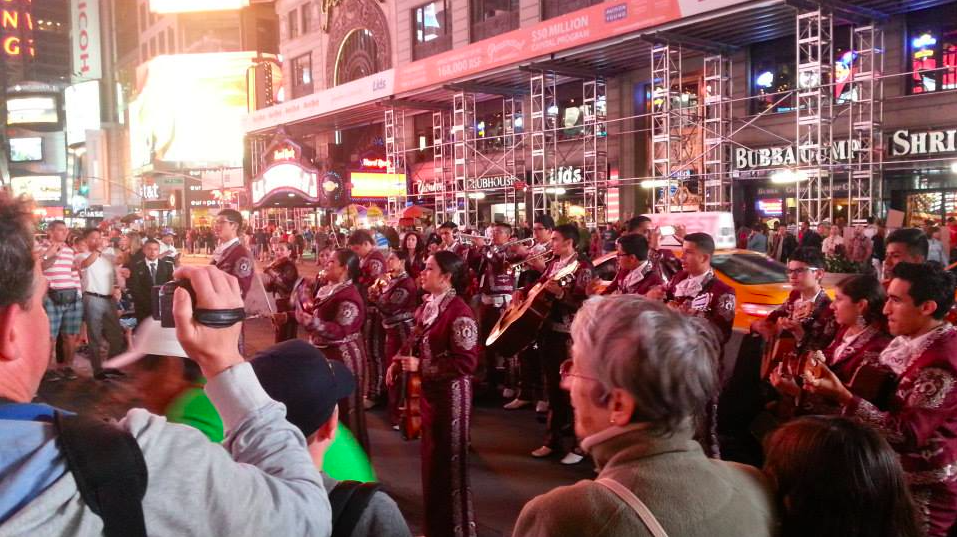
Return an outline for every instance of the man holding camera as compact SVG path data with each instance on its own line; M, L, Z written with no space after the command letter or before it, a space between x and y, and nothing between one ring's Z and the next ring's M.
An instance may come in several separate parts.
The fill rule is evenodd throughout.
M331 511L322 479L314 467L301 432L286 421L284 407L267 396L249 365L237 351L240 325L213 329L194 320L194 308L218 314L243 306L238 281L213 267L185 267L178 270L175 278L189 281L195 293L195 305L186 290L175 290L173 309L178 341L207 377L206 393L223 418L227 438L222 445L209 443L196 429L170 423L141 409L133 409L116 426L74 416L42 404L30 404L46 367L51 342L43 302L48 286L32 253L31 207L5 193L0 194L0 534L13 537L42 534L87 536L112 535L330 535ZM91 455L83 440L94 432L103 439L107 428L111 441L96 448L124 453L124 460L99 456L71 457L66 453Z
M92 228L86 230L83 235L88 251L76 254L76 263L81 273L84 319L87 326L87 335L89 342L89 355L94 378L98 380L105 380L109 377L124 376L121 372L112 368L103 368L102 344L105 339L108 346L108 359L126 350L126 343L117 312L116 300L120 297L117 282L114 257L111 249L104 250L99 229Z
M172 259L168 257L161 257L161 245L154 239L149 239L144 244L142 250L145 258L134 263L131 270L130 278L127 283L127 287L133 299L136 319L139 323L152 315L152 288L166 283L172 280L175 268Z
M50 368L44 377L44 381L73 380L77 378L72 367L83 319L83 304L81 298L81 279L75 263L75 251L65 243L70 233L64 221L57 220L48 226L49 242L39 255L44 278L48 284L47 294L42 304L48 318L51 340ZM57 338L62 335L63 363L58 365L54 353Z

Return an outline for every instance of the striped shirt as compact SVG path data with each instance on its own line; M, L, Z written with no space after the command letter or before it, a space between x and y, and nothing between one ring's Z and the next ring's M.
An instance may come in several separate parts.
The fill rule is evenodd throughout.
M75 250L65 245L60 248L53 265L42 271L48 281L50 289L81 289L81 281L79 273L75 266Z

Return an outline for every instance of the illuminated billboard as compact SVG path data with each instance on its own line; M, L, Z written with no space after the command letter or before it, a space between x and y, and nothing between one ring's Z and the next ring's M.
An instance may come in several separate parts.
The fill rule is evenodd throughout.
M20 59L27 55L31 59L36 57L36 50L33 37L34 22L30 8L33 0L3 0L0 10L0 47L4 56L13 59Z
M350 172L351 194L352 198L383 198L401 196L406 196L406 174L400 174L376 173L365 172Z
M9 138L10 148L10 162L31 162L42 161L43 157L42 150L42 137L24 137L20 138Z
M243 134L242 122L247 113L246 72L253 64L256 52L236 52L230 53L191 54L160 56L143 65L137 73L138 95L129 105L129 121L132 167L139 168L157 162L173 163L186 167L241 167L243 158Z
M50 176L20 176L11 178L11 185L14 195L26 195L38 202L53 202L58 203L62 202L63 192L63 176L52 175Z
M58 123L59 118L56 98L52 96L30 96L28 97L12 97L7 99L8 117L8 125L27 124L41 124L48 123L53 124Z
M231 10L240 9L249 6L249 0L149 0L149 5L151 12L164 14L173 13L196 12Z
M68 145L85 142L87 130L98 130L101 126L100 89L98 80L92 80L67 87L64 91L64 103L66 122L66 139Z

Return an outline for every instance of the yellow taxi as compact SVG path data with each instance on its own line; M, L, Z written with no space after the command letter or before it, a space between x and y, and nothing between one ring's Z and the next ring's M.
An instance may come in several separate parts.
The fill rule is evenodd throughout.
M763 254L753 251L737 249L723 249L715 252L712 258L712 264L716 277L736 290L737 303L734 324L736 330L748 331L753 321L765 318L778 306L786 301L791 289L787 276L785 265ZM611 283L617 270L617 255L613 252L596 259L594 265L597 277L601 280L598 289L604 289ZM680 249L674 253L680 256Z

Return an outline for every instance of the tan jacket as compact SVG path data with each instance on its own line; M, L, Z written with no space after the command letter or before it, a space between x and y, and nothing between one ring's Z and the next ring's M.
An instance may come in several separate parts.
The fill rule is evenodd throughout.
M614 427L584 439L582 445L593 457L600 471L599 478L612 478L630 489L648 506L670 537L759 537L777 534L777 522L772 492L760 471L752 467L706 458L699 444L692 440L692 427L684 427L670 437L655 436L640 424L622 428ZM532 536L635 537L651 535L632 509L609 490L591 480L584 480L570 486L561 487L533 499L523 508L515 527L514 537Z

